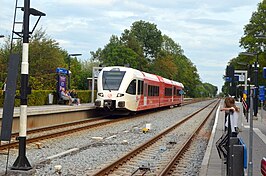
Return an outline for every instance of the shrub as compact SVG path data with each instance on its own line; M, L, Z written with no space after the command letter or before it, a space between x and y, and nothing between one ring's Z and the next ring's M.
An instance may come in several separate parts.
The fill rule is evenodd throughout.
M32 90L32 92L29 96L28 94L28 106L32 106L47 105L48 103L48 96L49 94L53 94L54 95L53 100L53 104L57 104L57 96L55 91L53 90ZM80 103L87 103L91 102L91 91L89 90L76 90L79 99L80 98ZM3 92L4 91L0 90L0 107L3 107L4 98L3 96ZM20 106L20 101L19 99L15 99L15 106ZM19 91L17 89L16 94L17 95L19 95ZM96 90L95 92L95 99L96 97Z

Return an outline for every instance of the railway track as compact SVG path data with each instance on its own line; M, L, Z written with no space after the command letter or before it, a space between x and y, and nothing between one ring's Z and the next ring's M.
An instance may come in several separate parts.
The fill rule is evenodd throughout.
M27 144L37 142L43 140L57 137L74 133L79 131L86 130L114 123L125 120L128 120L132 118L128 116L114 119L110 118L106 118L106 116L104 117L97 118L91 119L87 119L85 120L68 123L52 126L35 129L28 130L27 133ZM17 147L19 143L16 139L19 135L18 131L17 133L12 133L12 138L10 142L9 143L5 143L0 145L0 150ZM185 101L183 105L184 106L193 103L194 103L199 101ZM134 118L138 118L137 117L144 114L142 112L140 115L135 115ZM144 113L150 113L152 112L148 111Z
M30 134L27 139L26 142L27 144L43 140L57 137L67 135L73 133L75 133L79 131L86 130L106 125L120 121L128 119L128 118L124 117L126 118L112 119L108 119L102 118L92 119L75 122L53 126L38 129L30 130L26 133ZM13 138L13 140L9 143L2 144L0 147L0 150L3 150L9 148L17 147L20 143ZM12 135L15 137L19 134L17 133Z
M171 175L177 166L178 161L187 149L189 145L210 116L218 104L218 101L215 101L201 109L181 120L174 125L168 128L159 134L143 144L142 144L116 161L101 169L94 173L89 173L89 175L95 175L99 176L104 175Z

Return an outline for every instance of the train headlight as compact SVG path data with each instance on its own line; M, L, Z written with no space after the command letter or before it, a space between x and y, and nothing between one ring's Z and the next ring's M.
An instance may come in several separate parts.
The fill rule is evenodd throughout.
M119 93L118 92L117 97L123 97L125 95L121 93Z
M102 93L98 93L98 96L103 97L104 97L104 94Z
M124 108L125 106L125 101L120 101L119 100L118 105L120 108Z

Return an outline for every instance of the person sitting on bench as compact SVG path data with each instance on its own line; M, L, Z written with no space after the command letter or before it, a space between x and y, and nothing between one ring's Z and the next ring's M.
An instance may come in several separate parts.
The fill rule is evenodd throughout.
M80 100L77 96L77 94L75 90L76 89L72 89L69 93L69 94L73 99L74 97L74 99L73 103L77 103L75 104L80 105Z
M68 100L69 101L69 105L73 105L72 104L74 100L74 98L73 98L66 93L65 88L62 88L60 94L61 98L64 100Z

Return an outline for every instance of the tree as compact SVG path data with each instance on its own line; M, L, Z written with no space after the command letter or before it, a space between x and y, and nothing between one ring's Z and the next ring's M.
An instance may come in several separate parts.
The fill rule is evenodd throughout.
M256 12L253 12L253 13L249 22L249 23L244 26L244 34L241 38L239 42L240 42L240 47L244 48L247 52L257 53L257 55L253 56L249 56L239 55L238 57L232 58L229 62L229 64L235 67L235 70L248 70L248 65L253 65L256 60L258 56L258 62L260 66L258 70L258 81L259 85L264 85L266 84L266 80L262 78L262 68L266 66L265 54L266 48L266 39L260 38L257 36L266 36L266 0L261 1L263 2L258 3L258 7ZM222 90L226 95L229 91L229 83L225 83L222 89ZM249 70L249 74L253 75L253 70Z
M65 65L64 58L66 54L66 51L62 50L57 42L48 37L42 29L38 29L31 37L29 43L29 83L32 88L36 90L40 89L47 90L55 89L56 85L56 74L55 72L57 67L64 67ZM1 69L0 71L1 75L7 75L7 66L10 53L10 41L7 40L3 47L1 48L0 53L0 65ZM22 51L22 40L17 40L13 45L12 53L18 53L21 57ZM16 87L19 89L20 84Z
M247 50L249 52L258 52L265 51L266 47L266 43L265 39L257 38L257 36L262 35L266 36L266 0L264 0L258 4L258 8L257 12L253 12L251 19L249 24L245 25L244 30L244 35L240 40L240 46Z
M130 67L165 77L166 78L178 81L184 84L187 95L192 97L199 96L197 97L203 96L195 88L196 85L203 87L196 67L183 53L182 47L172 39L166 35L162 36L161 31L157 29L156 25L148 22L142 21L135 21L129 30L125 29L120 38L116 35L111 36L109 43L105 45L103 49L99 48L96 52L91 52L92 59L106 66L115 65L124 65L129 63ZM204 92L207 96L213 94L213 89L209 88L210 92Z
M153 73L169 79L174 79L178 72L178 69L174 62L174 60L173 56L169 55L162 55L162 52L161 55L153 61L150 67L151 74L152 73Z
M66 57L67 53L67 52L63 50L59 47L59 43L52 39L48 37L42 29L38 29L31 38L30 42L29 51L29 74L31 79L29 81L33 89L39 89L48 90L55 89L56 85L56 79L55 72L57 67L64 67L67 65L64 61Z
M207 83L203 83L203 86L207 93L207 97L215 97L217 94L218 88L217 87L212 85L213 84Z
M139 55L130 48L126 47L119 39L117 36L113 35L112 35L108 44L106 45L105 45L104 49L98 49L94 54L92 51L92 55L95 60L97 59L100 63L106 66L110 66L117 65L122 66L126 65L130 65L130 67L138 69L140 68L142 64L145 64L145 60L143 58L139 57Z
M144 56L148 59L154 59L160 51L163 40L162 35L160 30L158 30L156 25L151 23L140 20L133 23L129 32L129 35L135 36L134 37L140 45L144 53Z
M3 45L0 49L0 81L4 82L4 81L7 76L8 63L9 61L11 47L10 42L10 37L8 36L5 40ZM20 55L22 54L22 42L21 40L17 40L14 45L13 49L13 53L16 53Z
M163 35L163 37L162 50L163 50L169 53L170 54L179 56L177 55L183 55L183 52L185 51L182 50L180 45L174 42L175 41L166 35Z

